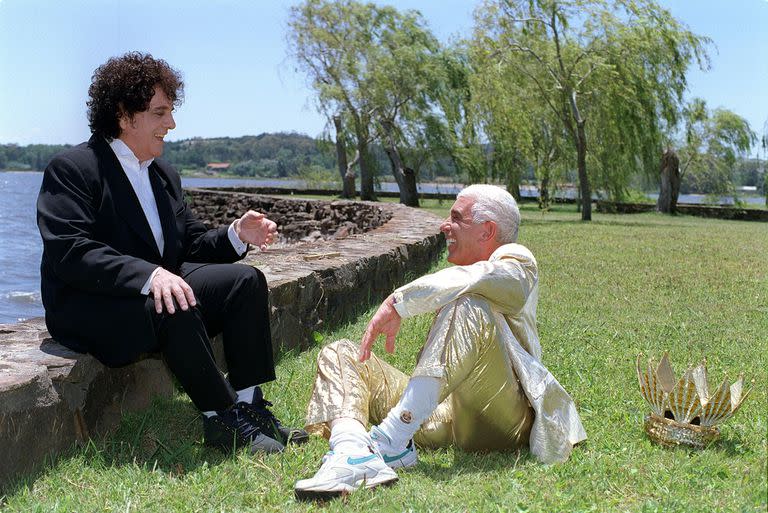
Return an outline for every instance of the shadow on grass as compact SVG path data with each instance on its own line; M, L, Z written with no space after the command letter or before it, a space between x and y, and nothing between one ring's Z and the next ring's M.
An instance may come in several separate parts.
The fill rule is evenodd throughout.
M721 436L713 442L703 448L696 448L685 445L663 446L650 440L647 434L643 433L644 441L647 442L647 449L655 451L662 451L686 454L690 456L712 456L716 454L721 457L727 458L744 457L754 456L755 452L746 441L742 440L739 436L731 437L725 437Z
M151 408L144 411L125 416L117 430L109 436L90 444L84 450L89 459L108 466L116 466L128 464L157 469L180 476L192 471L206 463L218 464L230 456L203 445L202 422L199 413L185 395L176 393L173 397L155 399Z
M493 474L501 471L508 472L512 470L525 468L534 465L538 465L536 460L527 449L514 452L503 452L471 453L462 451L458 449L452 449L453 455L451 464L447 465L439 460L445 460L438 455L434 458L426 458L420 457L419 465L409 470L409 473L420 474L435 481L449 482L459 475L476 474ZM421 455L427 456L430 450L426 448Z
M729 457L738 457L754 455L755 451L746 443L739 438L720 438L707 448L708 449L724 453Z
M126 414L115 431L90 440L82 445L75 446L53 458L48 458L36 471L19 477L0 490L0 506L3 502L4 496L13 496L27 488L31 488L36 480L73 460L81 460L83 465L99 470L129 465L152 471L159 470L180 478L204 465L219 464L232 456L203 445L202 422L199 414L190 401L181 393L168 398L155 398L151 407L141 412Z

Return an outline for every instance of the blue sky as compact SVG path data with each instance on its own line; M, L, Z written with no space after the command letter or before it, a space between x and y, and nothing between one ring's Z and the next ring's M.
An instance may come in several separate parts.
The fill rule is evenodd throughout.
M187 98L176 114L177 127L168 139L175 140L198 137L255 135L263 132L294 131L316 136L322 132L326 121L314 110L312 94L303 75L295 72L293 63L286 55L285 33L288 9L295 1L257 0L0 0L0 143L79 143L89 136L85 115L87 90L93 70L111 56L134 50L146 51L164 59L184 74ZM717 46L711 50L712 68L707 74L694 69L689 74L689 96L703 97L710 107L725 107L746 118L760 136L768 127L768 70L768 0L664 0L660 2L698 34L710 36ZM472 10L480 1L468 0L394 0L386 2L400 9L419 9L440 40L469 35L472 27Z

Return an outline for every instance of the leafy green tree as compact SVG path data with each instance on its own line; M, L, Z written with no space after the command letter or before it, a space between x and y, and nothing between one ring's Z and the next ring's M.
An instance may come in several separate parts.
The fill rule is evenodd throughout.
M477 111L474 100L471 82L474 76L468 49L465 44L458 44L452 47L443 48L438 56L436 69L443 74L441 80L437 81L432 92L439 106L439 115L427 119L425 135L427 143L436 155L435 162L439 162L441 155L447 155L455 168L454 179L466 179L470 182L485 182L486 162L485 149L478 132Z
M401 148L418 144L425 139L426 118L430 116L434 105L432 92L441 75L435 72L435 59L439 50L439 43L424 26L419 14L411 10L402 14L391 8L381 8L384 28L380 44L371 49L371 73L370 90L375 108L373 116L378 129L379 138L389 160L393 174L399 186L401 203L413 206L419 206L416 185L416 172L421 160L416 153L405 154ZM416 158L406 163L406 156Z
M308 74L313 87L318 94L318 107L335 127L339 172L344 177L342 161L348 154L341 149L344 139L341 134L349 124L356 140L356 154L361 170L361 198L374 199L372 167L369 146L376 139L382 145L399 188L401 203L417 206L416 172L423 161L420 153L407 150L417 146L424 148L437 102L432 92L438 89L442 74L437 67L440 45L426 27L421 15L415 11L400 12L392 7L360 3L350 0L307 0L291 9L289 41L291 54Z
M733 180L738 159L742 156L757 142L757 138L746 120L729 110L719 108L712 111L708 109L704 100L697 98L689 103L684 110L684 140L680 147L681 175L684 190L716 195L734 193Z
M565 144L566 138L559 121L549 107L538 100L537 85L513 66L497 66L497 54L489 52L485 45L474 45L471 54L473 64L478 71L471 76L476 121L482 125L482 130L489 142L489 161L490 178L506 182L507 188L514 196L519 198L520 183L524 174L531 166L537 180L540 208L548 208L550 200L550 187L564 171L568 154ZM485 181L483 169L480 176L476 176L474 181Z
M762 192L762 170L759 158L753 158L745 157L739 159L735 167L734 184L736 185L757 187L758 191Z
M472 43L484 64L477 72L501 78L496 70L501 70L506 77L519 77L510 83L511 88L526 82L525 91L532 87L536 94L526 94L519 104L527 112L535 111L535 107L525 107L529 102L548 109L558 122L550 131L556 138L563 134L575 153L583 220L591 220L592 182L615 196L620 196L631 175L640 169L648 172L656 166L665 127L676 123L685 84L685 74L689 64L695 60L702 66L707 58L704 49L707 40L692 33L652 0L493 0L477 10L475 35ZM525 130L515 130L514 136L525 134Z
M369 148L372 139L370 131L373 107L370 96L366 94L368 61L366 52L375 44L378 36L374 5L363 5L350 1L307 0L290 9L288 40L290 54L308 75L312 86L318 94L318 107L330 120L344 112L351 120L351 129L355 137L361 180L361 199L375 200L373 168Z

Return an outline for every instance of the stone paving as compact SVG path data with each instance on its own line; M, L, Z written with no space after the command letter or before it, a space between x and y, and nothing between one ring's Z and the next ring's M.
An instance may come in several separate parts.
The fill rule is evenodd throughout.
M33 472L45 461L89 437L106 434L118 425L123 413L145 409L155 396L173 393L172 380L162 360L149 358L119 369L108 369L90 356L76 353L55 343L48 335L42 317L21 323L0 325L0 489L15 477ZM438 258L446 244L438 229L439 219L430 213L395 204L367 203L368 208L384 208L391 217L385 224L365 233L345 235L273 249L264 253L252 252L242 262L260 267L269 281L273 343L277 350L308 347L313 342L313 332L334 327L355 317L364 309L379 302L396 287L425 272ZM215 351L220 352L220 341L214 341Z

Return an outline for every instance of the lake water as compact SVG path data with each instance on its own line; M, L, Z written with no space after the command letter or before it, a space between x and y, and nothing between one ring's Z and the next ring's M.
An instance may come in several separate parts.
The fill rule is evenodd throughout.
M10 323L43 314L39 288L39 263L41 258L42 246L36 223L35 202L42 179L42 173L30 172L0 172L0 323ZM306 185L303 181L201 178L183 178L182 182L185 187L241 186L302 188ZM461 188L460 184L419 184L420 192L457 193ZM679 202L702 203L706 197L702 195L681 195ZM381 183L381 191L398 191L395 183ZM536 196L536 188L527 187L521 191L524 196ZM763 198L745 198L749 202L762 204Z
M42 251L41 240L36 224L35 202L42 178L42 173L0 172L0 323L8 323L43 314L39 290L39 265Z

